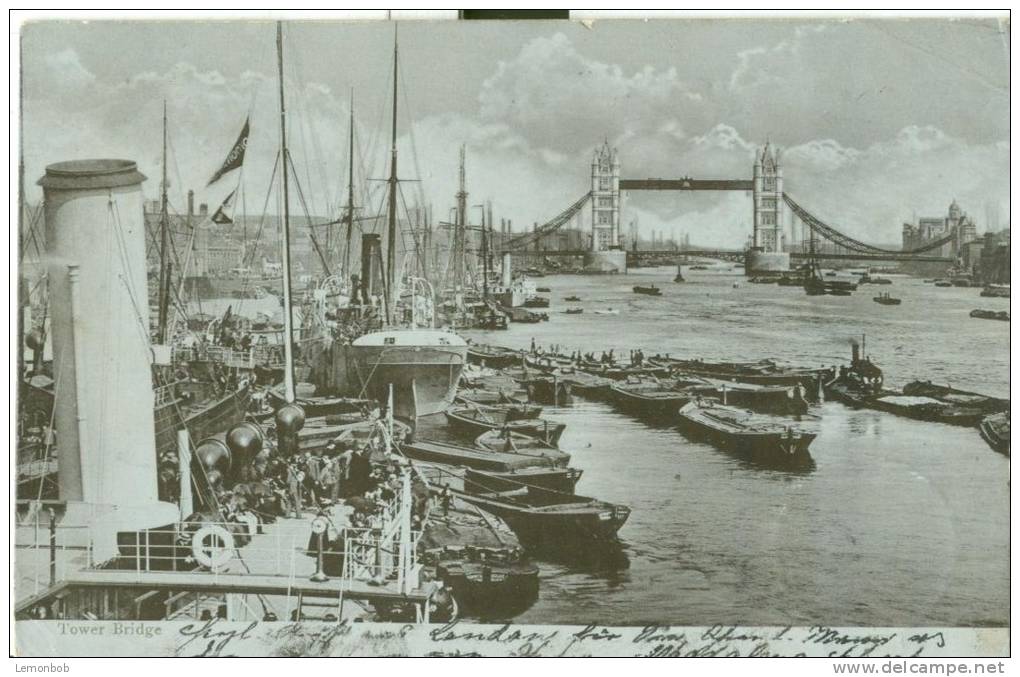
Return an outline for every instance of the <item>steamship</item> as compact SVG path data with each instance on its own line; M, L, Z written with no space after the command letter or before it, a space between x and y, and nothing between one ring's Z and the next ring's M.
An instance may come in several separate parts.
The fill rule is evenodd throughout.
M375 289L381 291L383 314L382 326L358 336L349 343L341 343L334 339L326 352L326 380L346 395L358 398L367 397L385 402L392 386L394 415L410 420L444 411L453 403L461 374L467 359L467 342L454 332L435 328L435 291L427 280L406 276L407 294L403 298L399 290L395 247L397 228L397 130L398 74L397 46L394 42L392 104L391 171L388 181L387 233L388 237L387 264L382 272L381 248L378 234L365 234L362 238L361 276L360 311L371 311ZM352 170L348 180L354 181Z

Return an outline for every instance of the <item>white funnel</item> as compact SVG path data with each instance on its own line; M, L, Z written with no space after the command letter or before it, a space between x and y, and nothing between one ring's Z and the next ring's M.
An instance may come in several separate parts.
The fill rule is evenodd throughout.
M46 251L50 262L48 279L52 322L56 414L60 493L61 500L86 503L92 520L105 513L111 518L98 520L122 530L162 526L175 520L175 506L158 501L153 408L147 272L141 182L145 179L133 162L124 160L83 160L51 164L39 183L44 189Z

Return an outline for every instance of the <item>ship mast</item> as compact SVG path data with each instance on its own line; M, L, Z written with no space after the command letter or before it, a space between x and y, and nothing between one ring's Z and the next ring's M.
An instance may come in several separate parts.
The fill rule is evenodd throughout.
M352 87L350 96L349 127L348 199L347 208L347 226L343 275L350 279L350 262L352 238L354 223L354 96Z
M460 289L464 283L465 275L465 260L467 212L466 169L465 162L466 150L465 145L461 144L460 153L459 178L459 190L456 196L457 200L457 217L454 234L454 252L455 260L454 273L456 277L454 284L455 290Z
M291 297L290 264L290 238L288 176L288 154L286 142L286 115L284 85L282 22L277 22L277 48L279 84L280 118L280 158L282 166L282 235L283 239L282 258L284 320L284 351L285 363L284 376L285 398L288 404L296 400L295 388L293 346L293 321Z
M489 290L488 286L489 276L489 244L487 234L486 214L483 208L482 216L481 233L482 261L483 297L486 302L489 300ZM491 215L490 217L490 224L491 226Z
M167 184L167 109L166 100L163 100L163 108L162 127L163 131L162 140L162 167L161 190L160 219L160 260L158 298L158 318L157 343L164 344L166 340L168 305L168 288L170 283L167 269L168 263L167 249L168 245L168 207Z
M397 29L395 25L394 30L393 80L392 124L391 129L391 169L389 181L388 226L387 249L386 287L385 291L387 320L390 325L394 324L395 318L395 299L396 278L395 262L397 207L397 150L396 146L397 124L398 68L398 56Z

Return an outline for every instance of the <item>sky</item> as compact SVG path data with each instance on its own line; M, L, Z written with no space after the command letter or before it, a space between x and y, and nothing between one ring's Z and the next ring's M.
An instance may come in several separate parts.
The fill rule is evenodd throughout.
M619 150L622 177L750 178L755 153L766 141L780 149L787 193L830 225L870 243L897 244L902 223L918 216L943 216L954 198L983 230L994 211L1003 227L1009 222L1009 25L988 19L805 21L751 19L573 22L399 22L398 172L404 204L431 204L435 221L445 220L455 203L459 147L466 144L468 205L491 201L495 217L512 219L516 229L552 219L589 189L592 151L606 140ZM27 198L42 194L35 184L49 162L88 157L122 157L138 161L149 197L159 194L163 100L168 112L170 202L183 211L188 187L213 207L240 184L238 207L249 214L278 211L278 198L268 190L280 142L275 24L266 22L39 22L22 27L23 129ZM335 215L346 200L349 100L354 99L357 201L364 213L378 213L388 170L394 24L386 22L291 21L283 27L288 140L297 182L292 211ZM630 193L624 197L623 230L635 219L641 232L687 233L695 244L737 247L750 233L751 203L746 193ZM224 158L248 116L252 130L244 169L207 188L206 182Z

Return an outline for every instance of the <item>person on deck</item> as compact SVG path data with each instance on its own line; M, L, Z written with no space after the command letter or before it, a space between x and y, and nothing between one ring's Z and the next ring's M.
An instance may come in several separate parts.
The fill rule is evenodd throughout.
M301 494L304 477L304 473L300 471L295 463L289 463L287 466L287 482L290 496L291 506L295 518L301 517L302 503L302 499Z

